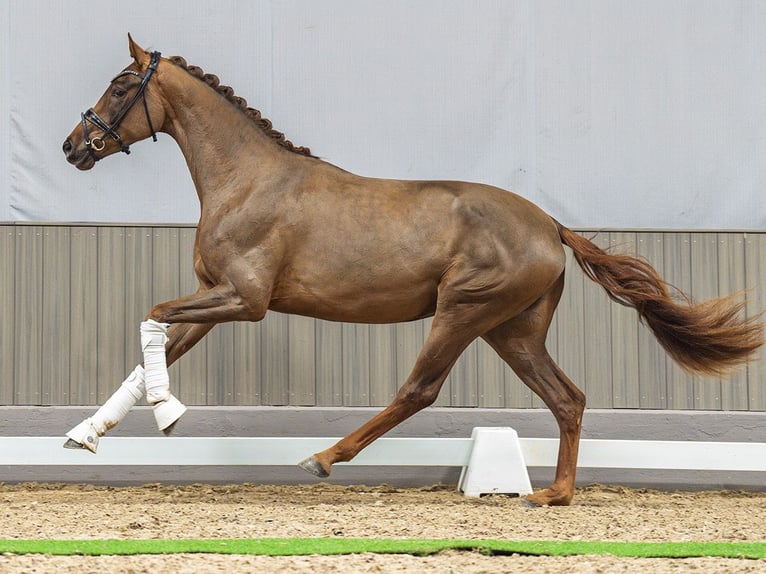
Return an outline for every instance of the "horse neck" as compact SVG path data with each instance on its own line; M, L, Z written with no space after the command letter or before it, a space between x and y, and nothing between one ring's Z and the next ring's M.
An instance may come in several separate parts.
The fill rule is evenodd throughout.
M266 172L272 177L281 164L279 158L284 157L283 150L253 122L231 103L204 83L182 71L177 71L173 75L175 82L171 85L163 85L168 119L162 129L176 140L185 158L203 210L217 202L215 198L223 187L231 188L232 183L243 176L251 183Z

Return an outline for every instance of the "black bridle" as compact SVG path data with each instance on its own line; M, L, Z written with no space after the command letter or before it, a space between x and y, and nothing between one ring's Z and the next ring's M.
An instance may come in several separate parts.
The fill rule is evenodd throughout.
M143 104L148 124L151 131L153 142L158 140L149 113L145 95L145 90L150 79L157 68L160 58L160 52L154 51L151 55L150 63L144 75L132 70L125 70L113 78L112 82L118 78L127 75L134 75L142 80L136 92L128 103L113 120L111 124L105 121L91 108L81 114L85 145L93 151L100 152L105 148L104 138L108 136L113 138L120 147L120 151L130 154L129 145L124 144L117 131L122 121L139 99L143 97ZM89 140L88 121L103 131L101 136Z

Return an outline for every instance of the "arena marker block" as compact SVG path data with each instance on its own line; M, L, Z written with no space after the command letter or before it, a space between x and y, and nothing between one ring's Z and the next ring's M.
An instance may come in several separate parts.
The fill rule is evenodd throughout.
M479 497L484 494L512 494L525 495L533 492L517 432L511 427L474 427L472 434L473 444L468 465L463 468L457 489L467 497Z

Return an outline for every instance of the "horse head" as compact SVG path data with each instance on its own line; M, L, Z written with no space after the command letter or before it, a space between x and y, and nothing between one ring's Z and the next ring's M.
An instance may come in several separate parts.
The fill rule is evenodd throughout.
M156 141L156 128L161 128L165 121L165 111L157 81L150 81L156 74L161 61L159 52L146 52L128 34L130 52L133 62L113 78L105 92L94 106L81 114L81 120L64 142L63 147L67 160L81 170L91 169L98 160L117 152L130 153L129 146L133 143L151 137Z

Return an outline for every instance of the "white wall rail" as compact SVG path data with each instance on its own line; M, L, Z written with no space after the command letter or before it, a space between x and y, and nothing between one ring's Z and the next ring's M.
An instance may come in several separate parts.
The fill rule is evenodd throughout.
M338 438L304 437L105 437L100 442L98 454L62 448L64 437L0 437L0 465L21 466L51 465L70 466L291 466L312 453L320 451L335 443ZM555 467L559 440L543 438L518 438L514 430L504 427L476 427L471 438L381 438L361 452L352 462L338 464L362 466L435 466L463 468L461 489L469 495L474 483L482 486L473 495L490 492L507 492L523 494L529 490L526 467ZM741 472L745 471L766 472L766 443L582 439L577 466L581 468L724 471ZM501 479L515 473L515 478Z
M150 437L103 437L97 455L84 451L63 449L64 437L51 437L0 437L0 465L24 466L28 465L163 466L167 465L222 466L235 465L269 466L294 465L311 453L320 451L335 443L338 438L268 437L182 437L178 438ZM587 468L753 471L766 472L766 443L667 441L597 440L582 439L577 466ZM376 466L468 466L473 445L472 438L381 438L364 450L351 462L337 464ZM519 438L526 466L535 467L554 467L559 439Z

